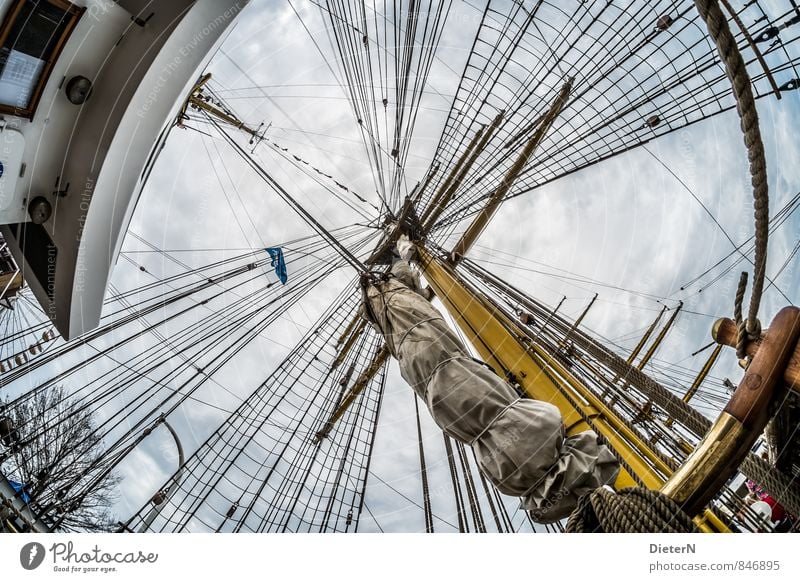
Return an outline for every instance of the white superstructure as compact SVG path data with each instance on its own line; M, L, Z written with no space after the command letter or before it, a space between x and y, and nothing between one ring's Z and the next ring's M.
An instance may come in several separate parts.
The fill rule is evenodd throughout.
M0 221L2 233L25 278L45 310L65 339L76 336L98 325L105 290L144 180L182 103L182 99L249 0L0 0Z

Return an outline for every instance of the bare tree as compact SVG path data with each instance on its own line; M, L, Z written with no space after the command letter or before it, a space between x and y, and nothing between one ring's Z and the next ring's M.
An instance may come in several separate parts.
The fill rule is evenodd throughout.
M102 442L95 429L91 412L68 397L63 387L53 386L29 398L0 406L0 419L5 419L6 427L0 447L2 475L23 485L32 507L55 522L59 531L108 531L112 529L114 521L110 508L115 500L119 478L113 471L105 475L98 471L103 455Z

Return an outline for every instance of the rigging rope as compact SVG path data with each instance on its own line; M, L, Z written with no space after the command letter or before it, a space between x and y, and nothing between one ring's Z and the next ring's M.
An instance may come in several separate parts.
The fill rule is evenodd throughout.
M167 486L179 486L180 492L162 511L149 530L170 530L195 529L198 522L205 528L227 531L296 530L303 524L310 530L344 530L356 521L353 509L363 503L363 484L368 471L367 464L374 440L374 428L385 376L375 379L360 401L331 433L323 455L309 437L328 416L342 388L341 379L347 364L332 368L328 363L333 355L332 344L344 324L351 320L359 304L352 284L345 288L333 305L309 329L305 337L269 376L188 459L178 482L178 472L167 482ZM369 341L371 348L350 352L349 360L359 368L367 365L379 345L374 334ZM146 505L127 524L139 523L150 508ZM280 415L281 426L270 423L276 415ZM236 471L237 479L231 480L231 471ZM249 485L241 476L250 476ZM282 429L276 433L269 426ZM233 512L228 509L238 502Z
M380 384L374 418L371 428L371 435L369 438L369 451L364 468L364 476L360 493L360 502L355 522L354 532L358 533L362 508L366 509L380 532L385 533L380 524L366 504L366 490L374 448L376 435L382 407L383 397L385 392L387 375L385 366L384 371L381 375Z
M498 532L503 534L503 522L502 524L494 501L492 498L492 490L490 490L487 479L479 469L478 474L486 499L487 500ZM470 448L474 462L477 464L477 458L473 448ZM502 501L498 500L498 504L502 507ZM492 487L496 494L496 489Z
M571 118L586 127L574 127L567 118L551 137L557 145L553 148L544 147L542 156L527 168L508 198L520 195L544 184L638 146L652 139L731 108L734 100L729 105L730 82L721 68L716 52L698 32L699 19L687 18L680 12L668 34L646 34L637 44L614 42L615 38L628 39L622 30L616 30L613 39L606 36L615 26L593 36L589 29L609 6L622 11L623 18L615 17L616 22L627 23L650 19L653 8L645 5L645 11L613 3L582 3L580 15L561 15L567 23L586 22L587 26L576 30L563 30L550 22L542 23L552 29L554 38L549 39L549 46L562 64L571 63L570 68L578 70L576 85L584 88L569 105ZM467 179L456 203L437 225L436 239L441 242L449 234L443 227L455 224L480 210L479 205L488 195L495 180L484 172L479 163ZM518 105L528 102L517 94L500 103L488 99L485 88L481 88L485 97L484 105L475 114L486 117L496 107L505 108L509 122L498 134L500 141L515 133L531 119ZM446 156L452 154L451 148L473 130L463 115L449 119L433 161L447 167ZM649 54L669 57L670 47L687 56L686 66L678 67L667 77L663 68L641 65L644 70L626 68L621 76L614 72L634 56L642 63L647 63ZM478 36L491 36L485 45L491 48L500 43L493 38L499 33L503 42L510 42L519 20L511 28L491 11L493 17L481 25ZM591 53L581 50L567 40L575 35L591 35L595 46L616 57L595 63ZM490 56L480 54L481 59L467 66L476 71L460 86L456 104L464 101L464 95L474 91L482 65ZM613 113L594 110L593 104L610 91L619 91L626 97L620 100ZM548 60L539 55L543 70L530 72L538 82L529 82L522 85L538 87L554 72ZM496 165L503 162L499 147L487 149L484 159ZM640 125L643 117L654 110L659 114L658 128ZM643 91L634 95L619 86L621 79L633 80ZM512 56L519 61L531 54L530 47L525 46ZM706 96L697 99L696 92L701 83L692 82L699 74ZM787 64L772 68L772 73L793 67L790 56ZM519 83L508 75L504 82L513 90ZM493 60L495 70L502 71L502 59ZM757 83L770 73L753 75L753 81ZM752 88L758 98L765 94L757 85ZM546 2L549 8L561 12L561 8L555 3ZM436 190L435 182L427 190L423 199ZM593 72L582 78L579 70ZM746 41L740 36L736 36L743 46ZM597 66L580 66L576 63L593 64Z
M284 306L293 303L294 299L298 298L303 295L305 291L311 288L308 282L301 284L301 280L305 278L304 271L318 276L319 274L318 270L311 267L305 267L297 271L298 278L293 282L293 286L300 286L298 289L298 293L291 293L287 294L284 289L279 292L272 292L282 296L278 298ZM99 463L92 463L91 471L94 467L99 471L101 471L100 476L106 473L125 456L126 450L130 449L123 450L121 454L111 454L114 449L120 450L124 444L121 438L115 445L106 449L103 453L103 458L98 458ZM238 272L243 274L256 272L257 262L247 265L222 274L222 276L216 276L212 278L204 279L203 283L199 286L194 288L194 291L201 288L208 288L209 285L214 285ZM175 390L171 386L167 386L165 382L169 383L170 381L167 377L157 380L153 380L146 375L141 373L141 369L135 370L127 364L129 361L125 363L121 363L113 359L117 365L133 372L133 377L140 377L145 379L149 382L153 382L155 387L162 387L166 388L175 396L181 389ZM101 395L99 398L107 399L107 397L113 397L113 392L119 392L123 389L126 381L122 382L119 373L115 374L115 370L111 369L110 373L114 386L105 392L105 395ZM199 342L209 339L209 335L201 333L197 333L196 329L192 330L193 325L186 329L188 330L186 337L190 340L196 340L193 345L199 345ZM275 319L280 313L280 311L265 310L263 305L255 305L255 309L252 313L256 316L260 310L268 314L267 320ZM109 429L107 428L104 435L100 435L99 431L102 426L108 424L121 413L117 412L108 419L106 419L102 425L97 427L95 433L102 437L107 436L110 430L119 425L119 421ZM248 334L253 333L258 336L259 329L248 330L240 324L246 320L240 318L238 326L236 321L231 321L233 329L242 330ZM138 400L146 396L145 402L155 396L153 389L149 389L139 396L136 396L130 404L134 404ZM198 321L205 325L210 323L212 327L219 328L218 333L225 334L228 328L224 327L214 326L214 321L209 318L204 318ZM193 378L197 378L199 374L203 376L202 382L205 380L209 379L213 371L207 372L203 369L198 368L196 374L192 370ZM187 393L181 398L182 402L188 399L196 400L192 395L192 393L199 385L191 387ZM234 293L238 297L240 297L241 305L253 305L252 298L248 298L248 295L240 296ZM157 301L157 305L163 308L167 303L164 297L155 297L151 299ZM188 369L190 361L185 365L182 364L173 370L170 374L177 374L183 369ZM94 396L91 400L97 404L96 390L83 390L86 392L91 392L90 396ZM166 360L156 360L151 369L155 370L159 366L163 364ZM272 287L272 283L257 289L254 293L264 292L263 291ZM360 246L369 239L373 235L369 235L367 238L358 243L355 249L357 251ZM86 342L86 338L80 338L82 339L67 345L80 344L81 345ZM208 304L208 299L199 303L196 302L192 307ZM98 357L101 355L108 355L105 350L98 350ZM93 484L90 483L85 489L85 493L88 493L91 489ZM142 359L142 363L148 363L154 361L150 358ZM143 436L149 435L149 430L156 427L159 421L156 421L156 425L153 425ZM176 296L179 298L187 297L186 293L180 293ZM207 355L207 349L205 352L201 351L196 356L197 358L201 357L201 354ZM81 408L84 408L93 402L90 401L85 404L80 404ZM73 368L74 369L86 364L86 360ZM189 269L189 273L196 274L200 274L195 270ZM132 437L134 433L130 433L122 437L124 439L127 437ZM64 419L60 417L55 419L57 424ZM181 347L180 349L181 353L185 353L187 348ZM164 342L155 345L163 349ZM314 245L320 245L323 241L315 241ZM184 333L182 331L175 339L180 341L180 335ZM86 476L89 472L83 471L81 476ZM109 329L114 329L119 327L118 325L114 325ZM166 351L173 351L173 346L167 346L170 348ZM168 295L176 290L172 289L166 294ZM79 401L75 401L75 407L79 406ZM339 265L334 265L333 269L341 266L341 262ZM127 316L123 316L124 321L128 321ZM240 259L246 257L235 257L234 260ZM142 427L142 421L139 421L138 426ZM330 253L335 258L336 254L331 251ZM240 302L238 301L230 305L234 306ZM160 405L154 408L153 410L158 410ZM229 259L218 264L231 261ZM222 347L223 343L218 343L219 347ZM322 259L323 264L328 261L326 260ZM87 361L93 361L94 356ZM150 413L146 413L145 420ZM142 405L137 405L136 410ZM317 234L310 238L316 238ZM349 237L349 235L343 238L343 240ZM219 317L224 315L220 312ZM135 333L134 337L140 335ZM173 411L177 405L172 407ZM230 356L224 359L229 360ZM124 412L124 408L120 411L120 412ZM147 396L148 392L152 395ZM324 273L321 277L325 277ZM121 312L125 312L124 308ZM165 400L162 404L166 404ZM135 426L132 430L136 430ZM96 479L92 481L96 483ZM138 356L133 360L138 359ZM183 291L181 289L176 291ZM49 380L48 384L52 382ZM163 324L164 320L160 323ZM124 406L127 407L128 403ZM327 249L329 247L323 247ZM113 322L116 324L119 322ZM250 317L249 315L245 317ZM40 496L40 501L42 501Z
M449 436L443 432L442 435L444 440L449 469L453 488L458 520L458 529L461 534L469 531L461 488L459 482L455 463L453 453L451 440Z
M742 309L744 298L748 277L747 272L743 271L738 282L734 302L734 318L737 330L736 351L737 358L741 360L747 358L746 347L749 341L747 330L747 323L744 321Z
M753 188L755 228L755 254L753 287L746 322L742 325L738 325L737 355L744 352L745 332L752 340L760 335L761 328L757 316L764 287L768 241L769 209L768 186L765 153L760 131L756 107L750 79L744 61L717 0L695 0L695 5L701 17L705 22L710 36L715 43L731 83L750 164L751 181ZM737 297L739 320L741 322L741 306L744 290L742 286L746 281L746 275L740 281Z
M367 267L344 246L301 205L244 149L232 137L213 117L207 114L208 119L213 123L219 132L241 157L257 174L264 181L310 226L322 236L339 254L347 262L359 273L364 273L368 271Z
M486 529L483 517L477 497L477 493L469 464L466 456L465 447L463 443L456 441L456 446L464 477L464 483L476 532L485 533Z
M412 393L414 401L419 451L421 480L422 484L423 500L426 529L426 533L434 533L433 521L427 469L424 450L421 422L419 412L419 407L416 394Z

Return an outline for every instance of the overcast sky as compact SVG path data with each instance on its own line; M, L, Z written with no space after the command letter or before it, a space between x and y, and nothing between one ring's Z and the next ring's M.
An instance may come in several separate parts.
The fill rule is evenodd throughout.
M703 292L682 293L679 287L732 250L728 241L686 189L656 161L656 156L678 176L706 206L736 243L743 241L753 230L745 151L734 112L668 136L635 151L549 185L507 203L485 233L473 256L511 281L553 306L565 294L564 313L576 317L596 291L601 294L584 325L625 348L632 348L662 304L613 287L666 298L670 308L683 299L686 308L656 359L697 370L707 355L689 356L707 342L714 317L730 315L738 270ZM254 0L209 68L240 116L253 123L272 123L268 136L377 203L363 146L343 92L288 4ZM257 239L272 245L307 230L247 172L234 171L237 191L257 229L240 228L209 174L208 163L237 165L231 156L209 160L197 134L173 136L132 228L164 248L182 247L188 238L199 247L252 246ZM392 366L367 489L367 504L384 531L422 531L422 512L401 495L422 502L412 396ZM453 25L447 29L439 54L445 57L434 64L406 171L413 184L427 169L478 22L473 3L455 1ZM798 144L792 128L797 126L798 96L790 93L783 100L763 99L759 105L767 149L773 212L795 193L800 183ZM260 153L286 187L331 228L359 218L263 148ZM440 432L424 414L425 441L439 530L448 531L455 519ZM796 218L771 237L769 272L774 274L797 241L800 221ZM274 336L287 345L323 307L330 294L320 293L303 304L305 312ZM294 3L320 46L328 47L320 14L310 2ZM775 283L795 302L800 274L790 266ZM731 349L717 365L712 376L740 378ZM767 321L785 301L771 288L765 295L761 317ZM243 385L259 376L244 357L237 367ZM605 286L570 281L532 271L594 279ZM377 524L364 514L361 530L377 532Z
M710 327L716 317L730 315L739 268L709 288L682 293L681 286L732 250L722 228L738 244L752 234L752 208L745 154L735 111L653 141L647 146L560 180L506 203L483 235L472 257L550 306L566 295L562 313L576 318L596 292L600 295L583 325L625 349L630 349L664 304L641 295L661 296L671 308L683 299L686 308L653 363L664 373L667 361L697 371L708 355L689 355L710 341ZM347 99L288 2L253 0L209 66L215 85L246 122L272 124L267 136L377 204L371 171ZM224 143L188 130L175 129L162 152L131 224L131 230L162 249L196 249L179 257L189 265L199 265L240 252L232 249L268 247L309 233L308 227L234 157ZM412 394L392 361L365 500L375 519L362 514L360 530L424 531L423 513L406 498L422 503ZM431 74L405 172L412 186L427 170L479 20L478 1L453 0L453 13ZM353 275L344 269L256 341L216 378L232 393L212 392L221 407L232 407L257 386ZM779 101L769 98L758 102L769 167L772 214L800 189L800 146L796 137L800 93L792 92ZM364 220L262 145L256 150L265 165L300 202L330 229ZM156 440L140 449L123 468L122 498L117 509L123 519L175 469L168 440ZM441 436L423 408L423 421L437 531L452 531L456 520ZM175 272L177 267L157 254L129 254L134 261L120 260L112 278L115 289L130 289ZM195 407L179 422L189 451L224 417L222 412ZM771 237L768 274L775 273L798 241L800 217L794 217ZM320 46L328 47L320 12L310 1L293 2ZM775 282L793 303L799 300L800 274L792 263ZM766 323L786 301L772 288L765 293L760 316ZM711 373L716 378L741 378L730 349ZM722 227L716 226L689 192L656 159L670 168L707 207ZM128 236L123 251L141 250L141 243ZM576 276L599 284L575 281Z

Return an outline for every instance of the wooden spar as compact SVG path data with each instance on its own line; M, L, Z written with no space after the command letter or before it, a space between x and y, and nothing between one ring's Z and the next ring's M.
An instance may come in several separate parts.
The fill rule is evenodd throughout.
M0 273L0 299L14 296L23 287L24 283L22 272L18 270L16 272Z
M251 128L234 116L227 113L205 101L200 95L201 90L208 82L211 78L211 73L205 73L197 82L192 89L188 98L184 103L181 109L178 119L179 124L186 118L188 107L193 106L206 112L214 116L222 121L235 127L250 135L254 138L261 139L258 129Z
M363 320L359 315L355 315L348 324L345 329L340 336L337 341L337 346L345 342L345 341L352 331L357 324Z
M468 145L466 150L448 175L444 182L434 195L421 217L421 221L423 224L429 219L434 208L443 207L442 200L445 194L449 189L456 176L460 174L463 167L480 141L487 127L482 125Z
M660 332L652 344L636 367L640 370L642 370L652 357L667 335L682 308L683 304L681 301L670 318Z
M626 361L628 364L632 364L635 359L641 351L653 332L667 308L666 304L654 320L628 357Z
M249 127L243 122L208 103L195 95L192 95L189 99L189 103L207 112L225 122L256 138L260 138L259 134L256 130Z
M460 186L464 178L499 126L504 117L504 113L500 111L488 128L482 127L475 135L468 148L428 206L419 221L425 230L429 230L435 223Z
M466 230L453 249L453 257L464 256L483 231L531 157L546 135L551 126L563 108L571 90L573 79L569 78L563 86L550 108L543 118L539 127L527 143L496 189L491 193L486 204Z
M576 319L571 327L565 335L562 341L562 346L566 345L567 341L572 334L578 327L588 313L591 308L594 304L598 297L597 292L595 294L587 306L583 311L580 316Z
M566 296L562 296L561 300L559 302L556 306L556 307L551 311L549 319L556 315L562 305L566 299Z
M553 310L548 314L547 318L544 322L541 327L544 328L549 324L556 315L562 305L567 298L566 296L562 296L562 298Z
M502 111L495 118L488 128L484 126L476 133L465 152L431 201L419 222L423 224L432 225L444 209L460 185L464 177L476 160L503 119ZM341 417L367 383L388 357L388 348L384 346L375 357L365 373L357 380L350 392L342 401L336 410L317 434L317 440L325 437L332 428L337 420ZM366 322L362 320L356 327L332 364L334 368L339 365L357 337L364 329ZM374 262L385 251L380 245L368 262ZM384 244L394 244L393 237L389 237ZM410 200L406 199L409 210L414 210ZM363 376L372 370L368 378ZM347 334L343 334L340 343L343 339Z
M448 312L484 361L501 374L511 373L519 385L531 398L548 402L556 406L562 414L566 434L571 435L590 429L602 436L625 464L621 469L615 484L616 489L634 486L641 484L650 489L659 489L672 474L673 470L658 453L653 444L640 437L614 410L548 351L534 343L526 343L520 339L526 336L519 324L471 289L455 272L454 266L432 255L423 247L418 246L419 263L425 277ZM694 520L700 531L729 531L709 510L700 508Z
M362 319L354 326L354 328L352 332L345 342L334 361L331 365L331 369L334 369L340 365L355 342L365 329L366 321Z
M419 183L413 192L409 196L412 200L414 207L419 203L422 194L427 187L431 180L435 177L439 170L440 166L438 163L432 169L426 176L423 182Z
M713 351L688 390L682 399L686 404L692 399L703 382L710 372L718 357L721 351L722 346L718 344Z
M708 375L716 362L720 353L721 353L722 345L717 345L714 349L683 398L683 402L688 403L692 399L705 379ZM665 423L668 426L672 426L674 419L672 418L668 418Z
M387 359L389 355L388 347L384 344L378 351L367 368L361 373L348 393L342 400L337 408L323 426L316 434L314 439L317 443L327 436L335 424L344 414L350 406L361 393L367 385L371 379L375 376Z
M666 304L653 321L647 330L626 360L627 364L631 365L641 351L660 321L667 308ZM620 380L620 376L616 375L611 383L615 384ZM603 393L604 396L607 395L608 387Z
M187 111L192 97L198 95L204 85L205 86L212 77L212 73L206 73L199 78L189 93L189 96L183 104L178 116L178 124L187 117Z

